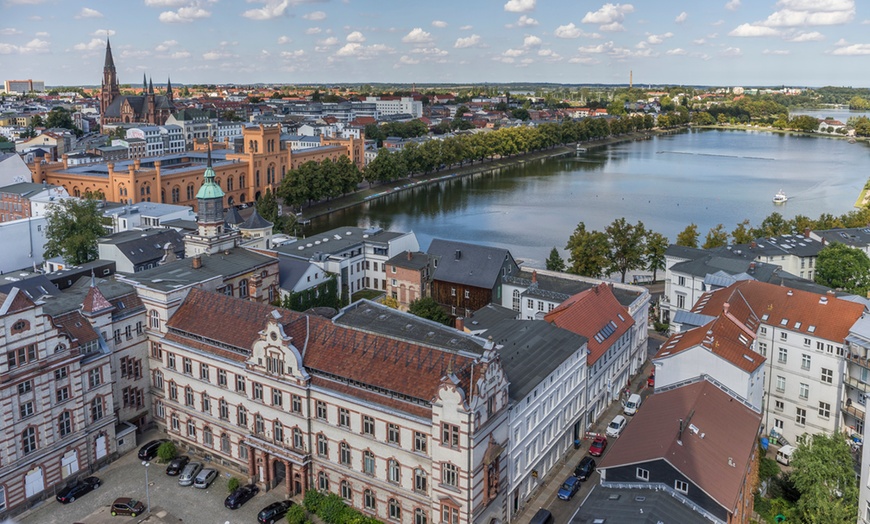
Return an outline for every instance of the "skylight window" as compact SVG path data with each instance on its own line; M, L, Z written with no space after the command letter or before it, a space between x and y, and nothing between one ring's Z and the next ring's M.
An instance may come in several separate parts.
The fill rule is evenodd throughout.
M787 326L788 322L788 320L787 318L783 318L780 323L781 325L786 326Z
M800 329L800 328L802 324L801 322L795 322L794 327L796 329Z
M765 314L761 317L762 321L767 321L769 317L769 314Z
M808 328L808 332L810 333L814 333L816 328L816 326L812 325L811 324Z

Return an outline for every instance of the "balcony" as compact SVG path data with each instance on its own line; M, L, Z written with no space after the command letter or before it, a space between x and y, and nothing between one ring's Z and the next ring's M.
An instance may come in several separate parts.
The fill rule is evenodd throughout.
M858 355L850 351L846 353L846 357L847 361L857 364L865 368L870 369L870 358L866 358Z
M870 393L870 384L862 382L856 378L851 376L846 378L845 382L849 386L865 393Z
M859 420L863 421L865 416L865 411L864 406L854 403L849 404L846 402L842 402L842 408L843 412Z

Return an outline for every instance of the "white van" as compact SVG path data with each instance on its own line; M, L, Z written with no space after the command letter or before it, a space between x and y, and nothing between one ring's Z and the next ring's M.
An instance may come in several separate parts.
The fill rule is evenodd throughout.
M793 455L796 450L795 446L787 445L783 445L777 452L776 457L776 461L787 466L788 466Z
M642 401L640 394L632 394L624 404L624 413L627 415L634 415L637 411L641 405Z

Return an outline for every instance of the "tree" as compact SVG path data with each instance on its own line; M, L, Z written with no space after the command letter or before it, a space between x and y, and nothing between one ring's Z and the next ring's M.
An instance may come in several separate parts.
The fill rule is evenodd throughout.
M746 219L737 224L736 228L731 232L731 236L735 244L749 244L753 239L750 227L750 221Z
M295 504L291 506L287 512L285 517L288 524L305 524L309 521L305 509L300 505Z
M790 478L800 495L796 505L800 522L812 524L839 524L854 523L858 505L858 489L851 451L844 435L838 432L832 435L816 434L809 436L797 448L790 463L793 468Z
M705 242L702 246L703 249L708 249L727 245L728 241L728 233L724 230L724 225L720 223L715 227L710 229L705 238Z
M409 305L409 313L414 315L441 323L447 325L450 323L450 317L438 303L431 297L422 297L413 301Z
M562 272L565 270L565 263L558 251L556 247L553 247L547 260L546 261L546 269L548 270Z
M165 463L170 461L176 457L178 453L178 451L175 445L172 441L166 441L159 446L157 451L157 455L161 462Z
M677 235L676 245L687 247L697 248L698 246L699 235L697 225L692 223Z
M584 223L580 222L569 239L565 249L570 253L567 272L592 277L600 277L609 265L608 259L610 248L607 237L604 233L596 231L587 231Z
M231 493L238 489L242 484L241 480L234 476L228 480L227 487L228 492Z
M866 296L870 286L870 259L862 250L850 247L844 244L836 242L828 245L819 252L816 262L815 282L836 289L841 289L860 296Z
M45 127L52 128L62 128L70 130L76 133L79 136L83 133L73 122L70 112L61 107L55 107L50 111L45 120Z
M296 220L295 215L291 215L279 214L279 208L277 194L271 192L271 189L267 188L265 193L256 202L255 206L258 214L266 220L273 223L273 231L288 234L292 234L296 225Z
M668 246L668 239L660 233L650 231L647 236L645 250L645 255L646 269L653 271L653 281L656 280L658 270L664 270L666 267L665 253Z
M96 259L98 255L97 239L107 233L102 224L102 216L97 206L97 200L91 199L78 200L70 198L50 206L46 215L47 222L45 251L44 255L45 259L60 256L68 263L72 265L80 265Z
M773 212L762 221L759 228L750 230L752 234L755 238L762 237L772 237L792 233L792 226L789 221L785 220L783 216L777 212Z
M605 229L610 249L608 258L609 262L608 271L612 273L617 272L621 274L621 282L625 282L626 271L643 268L643 260L646 231L644 225L640 221L635 225L628 224L624 217L615 220Z

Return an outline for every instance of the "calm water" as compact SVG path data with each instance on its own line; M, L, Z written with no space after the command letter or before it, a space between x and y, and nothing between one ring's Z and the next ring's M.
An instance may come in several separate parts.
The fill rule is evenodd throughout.
M851 209L870 173L870 149L862 143L737 130L733 131L693 131L595 149L580 157L549 159L403 192L313 221L307 232L314 233L346 225L373 226L416 233L424 250L433 238L446 238L508 248L515 257L540 268L554 245L561 250L578 223L584 221L588 229L602 230L615 219L624 216L631 224L641 220L647 228L658 231L674 241L677 233L691 223L697 223L702 238L710 228L722 222L728 231L746 217L755 225L775 210L790 218L800 213L815 218L824 212L839 215ZM774 205L771 198L781 188L790 198L785 205Z

